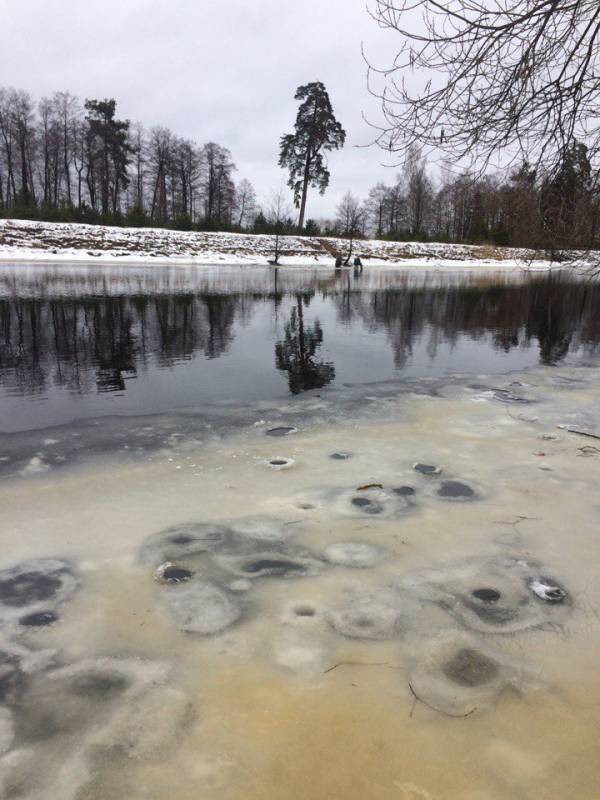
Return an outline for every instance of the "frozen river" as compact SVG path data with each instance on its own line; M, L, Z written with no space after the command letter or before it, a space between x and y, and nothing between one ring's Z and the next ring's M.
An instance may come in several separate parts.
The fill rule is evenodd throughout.
M28 800L331 800L343 797L364 800L598 800L600 549L600 421L600 289L564 275L406 273L372 269L361 274L298 270L22 267L0 269L0 797Z

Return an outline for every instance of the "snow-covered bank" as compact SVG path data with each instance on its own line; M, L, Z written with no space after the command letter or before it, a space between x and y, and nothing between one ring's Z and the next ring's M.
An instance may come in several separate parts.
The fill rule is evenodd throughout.
M275 237L271 235L177 231L153 228L126 228L67 223L52 223L17 220L0 220L0 262L89 262L130 263L226 264L230 265L263 264L273 258ZM366 265L380 266L468 268L473 267L548 269L551 265L547 261L533 260L534 254L529 250L452 244L364 240L355 242L354 253L362 258ZM285 236L280 239L281 266L332 266L336 253L347 253L348 241L332 238Z

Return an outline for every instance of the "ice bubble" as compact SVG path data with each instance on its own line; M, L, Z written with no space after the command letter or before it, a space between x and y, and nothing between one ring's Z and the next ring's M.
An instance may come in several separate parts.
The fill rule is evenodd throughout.
M370 514L380 514L385 510L382 504L366 496L356 496L351 499L351 504L365 513Z
M159 582L166 583L179 583L187 581L192 578L194 573L188 569L174 564L170 562L166 562L159 566L155 572L155 577Z
M281 619L284 623L298 627L303 627L312 626L318 624L323 620L324 614L324 609L319 605L311 601L294 601L286 605L283 610Z
M317 574L322 565L319 561L305 554L275 551L260 551L241 556L224 555L217 557L217 562L225 569L239 576L251 579L266 577L276 577L285 578L304 577Z
M58 620L58 615L53 611L42 611L38 612L34 612L19 619L19 624L26 627L43 627L51 625Z
M298 428L291 426L281 426L273 428L266 431L266 435L273 437L282 437L294 434L298 432Z
M476 499L476 493L472 487L462 482L454 480L446 480L441 483L437 491L438 496L444 499L461 500Z
M275 470L281 470L288 469L294 466L295 460L291 458L287 457L279 456L274 456L266 462L267 466Z
M301 606L296 606L293 610L294 615L303 619L307 618L311 618L315 616L316 610L311 606L303 605L299 605Z
M384 556L384 551L380 548L369 544L357 542L343 542L330 545L324 550L324 558L331 563L339 565L357 568L363 568L370 567L381 561Z
M163 589L162 595L177 625L180 630L205 636L215 635L228 628L241 618L241 609L227 594L217 586L209 582L194 580L175 586Z
M392 490L395 495L402 497L412 497L416 494L416 490L412 487L407 485L403 485Z
M413 469L417 472L424 475L431 476L436 476L441 474L441 468L437 466L418 462L413 463Z

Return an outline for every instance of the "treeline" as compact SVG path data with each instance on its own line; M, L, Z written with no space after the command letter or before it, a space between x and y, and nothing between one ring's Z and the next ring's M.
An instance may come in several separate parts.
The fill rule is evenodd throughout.
M363 231L379 238L432 240L462 243L490 243L506 246L539 248L549 250L571 247L588 249L600 247L600 194L597 175L592 170L585 145L576 142L564 153L558 170L551 174L540 173L527 164L493 175L475 176L467 172L457 175L445 171L435 183L428 173L426 162L414 151L403 171L391 185L380 183L372 188L361 209L360 220ZM347 218L349 199L347 195L341 208L347 212L337 217Z
M254 189L246 179L235 181L236 167L229 149L212 141L201 145L160 126L146 130L142 125L118 118L115 99L88 99L83 102L68 92L58 92L37 102L23 90L0 88L0 216L139 226L167 226L181 229L226 230L314 235L480 243L550 250L569 248L600 249L600 190L584 144L575 143L564 153L558 169L552 174L540 173L527 164L494 175L452 174L445 169L435 179L418 151L412 149L402 171L391 184L377 183L363 201L348 191L332 220L308 220L299 232L291 206L278 194L261 210Z
M29 94L21 90L0 88L0 215L57 220L136 225L171 225L182 228L201 227L212 229L248 228L253 225L258 211L254 191L248 180L234 181L235 165L228 149L214 142L201 145L177 136L167 128L158 126L146 131L142 125L118 118L115 99L87 99L84 103L68 92L58 92L35 103Z

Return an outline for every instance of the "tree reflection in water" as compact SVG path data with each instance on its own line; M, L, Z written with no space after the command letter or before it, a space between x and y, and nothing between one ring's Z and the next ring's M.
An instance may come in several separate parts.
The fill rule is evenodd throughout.
M312 389L321 388L333 381L335 377L335 368L331 362L318 361L315 357L323 342L323 332L318 318L311 324L306 325L304 321L303 308L303 303L308 304L308 298L298 293L296 297L296 305L292 307L289 320L285 324L285 332L284 339L275 344L275 360L277 369L288 372L288 384L291 393L296 394Z
M452 369L452 349L474 341L501 355L537 346L541 364L557 364L573 353L588 357L597 353L600 343L600 285L576 280L564 273L525 276L520 279L475 275L419 275L370 269L357 280L320 271L277 271L255 270L204 274L155 270L136 279L132 270L112 274L62 273L38 267L26 278L7 267L0 276L0 392L22 396L40 397L53 385L77 394L127 391L127 381L157 369L171 369L174 365L200 357L213 361L229 353L236 338L244 343L243 356L238 356L235 369L241 371L237 399L243 400L244 386L265 368L286 373L290 392L295 394L334 382L336 353L354 347L352 359L345 359L360 380L361 364L371 351L361 348L370 333L385 333L398 371L412 358L431 359L423 365L424 375L438 355L440 344L444 344L445 369ZM264 342L264 330L252 325L259 313L273 317L286 313L283 336ZM318 318L305 319L310 302L318 306ZM329 359L319 357L326 338ZM275 346L275 364L264 361L271 358Z

